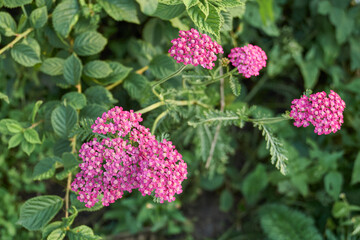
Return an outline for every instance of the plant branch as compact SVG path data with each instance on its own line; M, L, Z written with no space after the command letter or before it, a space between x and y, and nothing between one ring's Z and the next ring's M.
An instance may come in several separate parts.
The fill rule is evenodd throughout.
M135 112L143 114L151 111L162 106L167 104L171 104L179 106L193 105L197 105L201 106L205 108L209 108L211 107L207 105L195 100L189 101L181 100L183 101L169 100L164 100L166 101L161 101L153 104L147 107L137 111Z
M167 110L166 110L160 114L155 120L152 127L151 133L154 134L155 131L159 121L166 116L169 111Z
M1 49L0 50L0 55L10 48L11 48L19 41L33 31L33 28L30 28L28 29L24 32L20 34L17 35L16 38L4 47Z
M210 167L211 162L213 158L214 153L217 141L220 131L221 127L221 123L219 123L216 128L213 140L211 144L209 155L206 162L205 167L208 168ZM220 67L220 69L219 73L221 78L220 79L220 111L223 112L225 107L225 103L224 86L224 77L226 74L224 75L223 72L223 67ZM229 72L227 74L228 74Z

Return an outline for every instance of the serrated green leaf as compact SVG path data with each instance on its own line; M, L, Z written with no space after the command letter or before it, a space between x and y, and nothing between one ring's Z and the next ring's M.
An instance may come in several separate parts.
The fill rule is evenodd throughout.
M351 211L350 206L347 202L340 202L338 201L334 203L332 210L332 215L336 218L342 218L347 217L349 216Z
M156 11L158 3L158 0L136 0L140 6L140 8L143 13L147 15L151 15L152 14Z
M35 148L35 144L32 144L26 141L22 141L21 143L21 147L22 151L24 151L29 157L30 155L34 150Z
M158 17L164 20L169 20L174 18L178 16L186 10L184 9L186 9L184 4L172 5L170 6L165 4L159 3L155 12L155 13L152 14L152 16Z
M44 7L38 8L31 12L30 18L30 22L33 27L36 28L36 29L41 28L46 24L48 16L47 12L47 8L45 5Z
M59 136L65 138L67 138L69 134L74 127L77 121L78 117L76 110L72 107L70 106L58 106L58 107L54 109L51 115L51 123L55 133Z
M79 18L79 8L78 1L76 0L65 0L61 2L61 3L57 5L52 14L53 24L55 31L59 33L61 36L66 37L68 36L73 26L75 25Z
M61 159L57 157L49 157L41 160L35 165L32 177L34 181L35 180L42 180L51 178L55 173L55 168L56 162L61 162Z
M225 0L227 1L219 0L211 0L211 1L213 4L218 6L225 10L227 8L232 8L242 6L246 5L245 4L246 0Z
M129 95L134 99L140 100L144 95L144 92L149 89L149 81L143 76L132 72L132 73L128 74L130 75L125 79L124 84L124 89L126 89Z
M49 58L44 61L43 62L39 70L51 76L55 76L62 75L63 73L64 66L65 62L65 60L61 58L53 57L55 58Z
M201 11L201 9L197 6L192 7L187 10L188 14L194 23L200 30L205 31L216 36L219 39L221 26L223 22L220 13L217 8L216 8L211 4L209 4L209 16L206 18L205 14Z
M88 63L84 66L84 74L90 77L95 78L104 78L109 76L112 72L113 71L109 64L107 62L99 60L95 60Z
M70 92L63 95L62 100L62 101L66 101L66 103L70 105L76 109L77 110L79 110L86 106L87 101L85 95L81 93L75 92Z
M7 95L1 92L0 93L0 99L4 100L5 102L9 104L9 99Z
M0 120L0 133L4 134L4 135L8 134L12 134L11 133L8 128L7 125L11 123L13 124L17 124L21 126L16 120L12 119L4 119Z
M56 229L63 227L63 222L59 221L54 221L56 222L53 222L44 227L42 231L42 238L45 239L46 239L49 234Z
M175 59L166 55L159 55L152 59L152 60L149 65L149 69L154 76L159 79L163 78L175 72L176 68L175 63L176 65Z
M183 2L187 9L188 9L198 4L199 2L199 0L183 0Z
M63 199L57 196L51 195L47 195L45 196L41 196L32 198L26 201L24 205L20 209L20 217L17 223L21 225L30 231L39 230L43 228L58 212L61 208L63 204Z
M228 190L226 189L222 191L220 197L220 207L219 205L220 210L224 212L228 212L232 207L234 202L234 199L232 193Z
M136 4L134 0L98 0L97 2L101 5L106 12L110 16L117 21L121 21L123 20L125 21L139 24L140 22L138 18L136 8Z
M181 0L158 0L159 3L169 5L176 5L181 4L184 2Z
M6 126L9 132L14 133L18 133L22 131L23 129L23 127L17 122L8 122L7 121Z
M18 133L14 135L9 139L8 146L9 149L13 148L17 146L22 142L23 138L23 134L22 133Z
M77 169L80 162L77 160L75 156L71 153L65 152L67 153L63 153L62 156L61 161L64 167L64 170L56 175L56 179L61 180L65 179L68 175L71 171L72 172Z
M98 236L94 235L93 230L87 226L83 225L80 226L70 230L68 233L69 240L93 240L102 239Z
M102 51L107 43L107 39L103 37L100 33L93 31L88 31L82 33L75 38L74 46L74 50L78 55L83 56L88 56L96 54Z
M93 103L102 105L109 106L117 102L118 101L114 99L110 91L109 91L105 88L101 86L94 86L89 88L84 92L89 103Z
M47 6L47 7L49 10L51 6L53 1L51 0L35 0L36 6L39 7Z
M112 70L112 72L107 77L100 80L100 84L101 83L105 85L111 84L117 82L117 83L121 82L128 76L132 69L132 68L127 67L117 62L109 61L111 62L108 62L109 65Z
M197 5L199 8L204 14L206 18L208 17L209 13L209 2L206 0L200 0L198 4Z
M17 28L16 23L12 16L9 13L5 12L0 12L0 33L6 36L13 36L16 34L16 30Z
M64 239L66 235L66 230L65 232L63 228L59 228L54 230L48 235L47 240L60 240Z
M32 144L41 144L41 141L38 134L36 130L32 129L26 129L24 132L24 137L26 141Z
M4 6L9 8L13 8L22 6L23 5L29 4L33 1L31 0L3 0Z
M107 108L102 105L96 104L89 104L83 108L80 113L80 117L82 118L97 119L97 118L102 116L102 114L108 110Z
M27 67L31 67L35 65L36 64L41 63L40 54L40 47L38 43L35 39L29 38L26 39L20 43L15 44L14 46L11 50L11 55L14 60L20 64Z
M230 76L229 80L230 86L232 91L235 96L239 96L241 92L241 85L238 80L239 79L233 78L235 77Z
M80 81L83 67L80 59L74 54L73 54L65 60L64 65L64 72L63 74L66 81L68 83L72 85L75 85L79 83Z

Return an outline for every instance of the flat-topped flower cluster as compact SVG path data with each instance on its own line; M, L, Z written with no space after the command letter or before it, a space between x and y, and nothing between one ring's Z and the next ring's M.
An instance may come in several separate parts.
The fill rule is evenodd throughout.
M165 140L158 142L148 129L138 123L142 122L141 114L130 111L125 111L120 107L115 107L102 115L102 117L97 119L92 128L94 133L115 135L113 137L105 138L100 141L96 138L89 142L83 144L79 152L83 162L79 165L81 170L76 176L71 186L73 191L79 192L78 200L85 203L85 207L91 207L100 200L97 198L103 194L102 203L105 207L122 197L125 191L131 192L132 190L137 189L141 192L143 196L153 194L162 203L166 201L170 202L175 200L174 195L182 192L181 182L187 178L187 166L182 157L175 148L170 141Z
M343 122L343 112L346 106L345 103L337 93L330 89L330 93L328 97L324 91L313 94L312 93L309 97L304 94L300 99L294 99L292 102L290 116L295 120L294 125L298 127L306 127L310 125L311 122L315 127L314 132L318 134L318 135L334 133L340 130L341 126Z

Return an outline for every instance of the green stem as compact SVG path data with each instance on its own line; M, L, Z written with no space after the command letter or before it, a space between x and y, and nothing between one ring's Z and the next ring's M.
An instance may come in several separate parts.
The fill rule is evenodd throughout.
M166 110L160 114L155 120L152 127L151 133L154 134L155 131L159 121L167 115L168 111L169 110Z
M262 118L256 119L247 119L248 123L249 122L264 124L270 124L279 122L287 120L290 120L290 118L286 118L281 116L281 117Z
M237 68L234 68L234 69L221 76L221 75L215 78L210 79L209 81L201 82L189 82L190 84L195 85L206 85L214 83L220 80L220 79L224 79L229 76L233 74L237 71Z
M33 31L33 28L30 28L28 29L24 32L20 34L18 34L14 40L1 49L0 50L0 56L3 53L8 49L12 47L19 41L23 38L27 36L29 33Z
M143 114L149 112L166 104L171 104L179 106L194 105L199 105L205 108L209 108L211 107L207 105L202 103L195 100L191 101L187 101L183 100L181 101L172 100L168 100L164 101L161 101L153 104L147 107L137 111L135 112Z
M159 85L174 77L182 72L186 67L186 65L183 66L173 73L162 79L157 82L152 86L152 90L155 95L161 100L162 100L162 99L158 93L156 92L155 88Z
M21 8L23 12L26 17L27 19L28 17L28 15L26 10L24 6L25 5L21 5Z

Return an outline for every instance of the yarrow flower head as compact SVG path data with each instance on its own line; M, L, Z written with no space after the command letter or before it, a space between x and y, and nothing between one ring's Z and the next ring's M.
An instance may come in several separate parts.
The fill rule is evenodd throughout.
M216 54L223 53L223 48L216 41L212 41L208 35L199 33L196 29L192 29L188 31L179 31L179 38L175 39L171 41L173 45L169 50L170 55L179 63L181 62L185 64L185 65L190 64L195 66L200 65L204 68L211 69L215 66L215 62L217 58Z
M318 134L318 135L334 133L340 130L341 126L343 122L343 112L346 106L345 103L337 93L330 89L330 93L328 96L324 91L309 95L309 97L304 94L300 99L294 99L292 102L290 116L295 120L294 125L298 127L306 127L310 125L310 123L315 126L314 132Z
M187 166L180 155L170 141L165 140L158 142L148 129L138 123L142 122L141 114L130 111L125 111L120 107L115 107L104 114L96 120L92 128L95 133L107 135L115 135L115 137L101 139L101 141L95 138L91 141L83 144L79 152L83 162L79 165L81 170L76 176L71 185L73 191L79 192L78 200L85 203L85 207L92 207L99 201L98 197L103 196L101 201L104 206L108 206L109 204L122 197L125 191L131 192L136 189L141 192L143 196L153 194L162 203L166 201L170 202L175 200L174 195L182 192L181 182L187 178Z
M266 54L260 47L249 44L246 46L242 47L238 47L231 49L231 53L228 56L233 66L237 68L239 73L242 74L245 78L249 78L252 76L258 76L261 69L266 66L266 62L267 58Z

